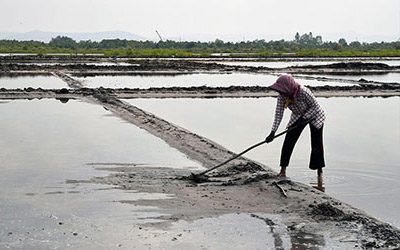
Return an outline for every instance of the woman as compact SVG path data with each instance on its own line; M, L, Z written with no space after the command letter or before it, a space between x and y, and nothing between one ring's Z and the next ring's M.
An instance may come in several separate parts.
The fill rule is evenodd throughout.
M278 92L277 104L275 113L275 117L270 135L266 139L267 143L273 141L276 132L282 119L285 108L289 108L292 112L288 126L290 128L294 128L287 133L282 147L280 163L281 169L277 177L286 177L286 169L289 164L290 158L296 143L301 133L308 123L310 124L311 138L311 148L312 146L309 168L313 170L317 170L317 177L318 189L323 190L323 186L322 169L325 165L324 159L323 140L323 127L325 119L325 113L317 102L315 97L309 89L298 84L291 75L281 75L274 84L269 87L271 89Z

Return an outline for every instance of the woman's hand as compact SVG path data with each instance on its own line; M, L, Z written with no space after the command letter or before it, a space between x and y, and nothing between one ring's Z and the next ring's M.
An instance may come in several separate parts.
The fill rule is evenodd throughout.
M272 132L266 137L265 141L268 143L273 141L274 140L275 132L274 131L270 131Z

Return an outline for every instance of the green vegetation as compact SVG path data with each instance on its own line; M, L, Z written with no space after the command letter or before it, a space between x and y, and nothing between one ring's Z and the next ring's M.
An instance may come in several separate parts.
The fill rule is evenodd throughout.
M55 53L78 54L103 54L107 56L146 57L208 57L218 53L226 53L230 57L262 57L295 56L302 57L306 56L317 57L322 57L343 56L348 57L361 56L400 56L400 41L388 42L361 43L356 41L349 43L343 38L339 39L338 42L323 42L322 36L314 36L311 32L301 35L297 32L293 41L288 41L283 40L273 41L258 40L243 42L225 42L218 39L212 42L171 41L171 40L155 42L151 41L138 41L115 39L107 39L99 42L91 41L81 41L77 42L68 37L59 37L54 38L48 43L33 41L0 40L0 53L29 53L44 54Z

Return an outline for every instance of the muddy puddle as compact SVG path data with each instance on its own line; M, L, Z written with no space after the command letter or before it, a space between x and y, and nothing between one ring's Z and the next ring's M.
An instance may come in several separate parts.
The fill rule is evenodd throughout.
M168 231L152 231L155 240L149 240L148 236L142 237L139 244L143 244L155 249L228 249L233 247L235 249L343 249L346 245L327 235L303 232L301 233L291 234L283 223L283 219L279 215L265 214L229 213L217 217L207 218L191 221L180 221L172 224Z
M110 88L138 88L161 87L180 87L201 86L218 87L241 86L268 86L274 83L278 77L277 75L263 74L239 73L221 74L206 74L200 73L198 74L156 75L141 75L119 76L96 76L80 77L74 76L74 78L82 82L86 87L93 88L103 87ZM322 86L326 85L335 86L350 86L355 84L333 81L320 81L316 80L302 79L301 81L303 85L318 86Z
M400 148L400 100L397 96L392 98L318 98L321 104L327 113L328 119L324 129L327 168L325 169L326 181L326 192L331 195L364 210L374 216L400 228L400 218L398 212L400 208L399 196L400 186L398 180L400 176L398 157L398 148ZM252 145L264 139L269 132L272 122L275 106L275 99L271 98L247 99L235 99L134 99L127 101L189 130L213 140L225 147L235 152L239 152ZM315 172L308 170L308 163L310 146L309 131L306 128L295 149L288 172L292 179L306 183L315 182ZM263 163L278 171L278 166L281 146L283 138L248 153L247 157ZM289 119L287 111L285 119L281 125L281 131Z
M171 167L190 170L203 169L200 164L191 160L159 139L136 127L121 120L99 106L73 100L63 103L56 100L2 101L0 105L0 115L2 119L0 126L2 133L0 140L1 173L0 178L0 249L110 249L135 245L139 224L159 222L159 217L165 213L156 207L127 204L127 201L171 199L175 195L164 193L144 193L133 190L125 191L111 185L92 184L85 181L94 176L107 176L119 167L130 168L140 167L159 168Z
M31 88L54 89L69 88L67 84L60 79L54 76L49 75L49 76L38 75L36 76L6 76L0 75L0 88L11 89L23 88L27 88L31 87Z

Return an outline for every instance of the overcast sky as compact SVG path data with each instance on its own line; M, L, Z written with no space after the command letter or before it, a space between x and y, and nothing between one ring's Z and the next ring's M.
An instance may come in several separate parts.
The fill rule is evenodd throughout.
M267 39L288 38L292 39L296 31L303 33L312 31L314 35L322 35L324 40L331 40L344 37L351 41L356 39L361 40L374 39L397 40L400 36L400 0L0 0L0 32L25 32L35 30L63 32L90 32L120 30L137 34L152 39L156 38L155 30L159 31L163 37L189 39L207 34L223 38L243 39Z

